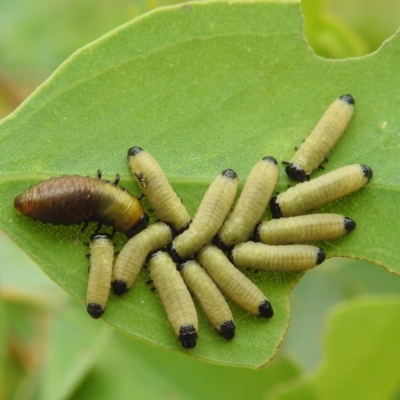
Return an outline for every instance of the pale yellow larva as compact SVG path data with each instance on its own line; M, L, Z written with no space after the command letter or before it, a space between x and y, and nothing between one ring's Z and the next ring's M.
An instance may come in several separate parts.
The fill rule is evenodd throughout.
M238 181L236 173L232 169L227 169L217 176L208 189L203 198L195 216L188 229L175 238L169 247L169 251L175 262L183 262L191 257L205 245L211 241L221 226L230 209L235 197L238 185Z
M228 340L233 339L235 332L235 326L230 308L225 299L213 281L199 263L194 260L190 260L185 263L180 265L179 269L184 280L188 288L195 296L198 300L205 314L213 326L222 337Z
M91 236L90 249L90 268L86 299L87 311L92 317L96 319L101 317L105 310L109 295L111 284L112 269L114 252L114 245L111 236L107 234L95 234Z
M121 295L131 288L139 273L148 255L153 252L162 248L171 242L174 236L173 232L169 225L162 222L158 222L151 225L129 240L121 250L116 260L113 271L112 284L114 294Z
M146 151L139 147L133 147L128 150L128 158L130 167L140 187L150 203L155 213L160 220L171 225L174 230L179 232L185 229L190 222L190 216L182 202L172 188L163 170L155 159Z
M353 114L355 103L353 98L350 94L345 94L334 101L323 115L314 129L308 137L304 141L297 150L295 154L288 163L286 170L287 175L294 180L302 182L307 179L313 170L320 166L329 153L339 140L343 134Z
M269 318L273 316L273 310L270 303L260 289L231 263L220 249L213 245L206 245L196 256L197 261L201 264L220 289L233 301L239 306L250 313L265 318Z
M325 254L322 250L315 246L298 244L299 245L288 245L282 246L266 245L262 243L256 243L250 241L236 245L230 253L229 258L236 267L256 269L257 270L282 271L293 271L310 269L322 263L325 259Z
M311 209L347 195L360 189L365 186L373 175L371 168L365 165L358 164L343 167L318 177L308 182L300 183L275 197L271 198L270 205L271 212L274 218L287 217L301 214Z
M176 265L167 252L159 251L150 256L148 263L151 278L163 305L169 321L175 334L185 349L195 348L196 344L198 325L198 319L196 310L191 296L180 274L177 270Z
M274 219L262 222L257 225L254 231L254 240L265 244L274 245L281 245L299 243L309 241L317 241L337 238L350 232L355 229L357 223L348 217L342 215L330 213L325 213L321 214L316 214L304 215L286 218Z
M262 159L252 169L248 177L238 200L233 210L229 215L221 227L215 240L215 243L224 250L230 248L236 244L248 240L255 226L260 220L267 206L273 191L275 187L278 175L278 167L275 158L270 156Z

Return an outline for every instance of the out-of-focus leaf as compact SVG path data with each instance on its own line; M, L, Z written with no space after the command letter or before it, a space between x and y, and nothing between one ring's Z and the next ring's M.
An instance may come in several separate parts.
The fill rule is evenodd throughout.
M385 399L392 398L397 393L400 386L400 372L397 367L400 354L400 344L398 337L400 322L398 317L400 310L400 300L399 296L388 297L364 298L349 302L337 308L329 320L325 340L325 359L320 368L309 379L300 381L295 385L285 388L281 387L269 400L298 399L309 398L322 399ZM306 398L302 395L307 392Z
M111 397L122 399L128 399L133 395L139 399L152 399L173 397L175 399L200 399L213 398L239 400L244 398L255 399L261 399L264 393L282 383L290 381L299 376L299 370L289 358L281 358L273 361L261 371L215 365L201 362L193 358L189 358L175 352L162 352L159 348L152 347L131 339L117 332L107 347L107 351L102 352L94 368L90 373L85 381L75 394L76 397L83 398L107 399Z

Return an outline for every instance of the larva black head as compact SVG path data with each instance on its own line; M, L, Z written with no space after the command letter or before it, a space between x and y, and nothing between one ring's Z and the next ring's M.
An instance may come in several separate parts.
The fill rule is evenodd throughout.
M270 302L266 300L264 300L259 306L258 308L259 312L259 317L266 318L270 318L272 317L274 313Z
M232 264L236 267L234 262L233 251L234 253L234 248L232 249L229 251L228 251L227 255L226 255L230 263Z
M97 319L101 317L104 313L104 309L99 304L95 303L89 303L87 306L87 311L92 318Z
M169 224L165 223L165 224L167 228L170 233L171 237L171 241L172 240L176 237L177 234L175 230L174 232L174 230Z
M164 252L161 250L157 250L153 252L152 252L147 255L145 263L149 263L151 259L160 253Z
M190 221L188 222L182 227L175 231L173 231L177 234L175 235L174 234L174 238L176 235L178 235L182 233L189 228L191 221Z
M279 204L279 202L276 196L271 198L269 204L272 216L272 217L276 219L284 217L283 216Z
M14 200L14 207L17 212L22 213L23 213L24 200L23 195L24 194L19 194L21 195L16 196Z
M231 320L222 323L218 332L218 334L227 340L232 340L235 335L235 325L233 321Z
M347 232L349 232L353 231L356 227L356 222L350 218L348 217L344 217L344 227Z
M289 178L295 181L302 182L303 182L307 179L308 179L306 174L304 170L296 164L292 163L290 163L286 166L285 171Z
M368 178L368 181L372 178L373 174L373 173L372 169L368 166L364 165L361 164L360 166L362 170L365 177Z
M219 236L220 235L216 234L213 239L213 244L214 244L224 252L226 252L232 247L228 247L222 240Z
M341 96L340 95L340 100L342 100L346 102L351 105L355 105L355 101L353 97L351 97L353 96L349 94L345 94Z
M187 261L183 263L177 265L177 269L178 271L182 271L190 261Z
M265 160L277 165L278 164L276 159L274 157L270 156L267 156L262 159Z
M128 290L126 282L121 280L115 280L111 283L113 290L113 292L117 295L121 295L127 292Z
M221 174L226 177L232 179L236 179L237 177L237 176L236 172L231 169L227 169L223 171L222 172Z
M145 213L143 213L141 217L139 219L125 234L128 238L131 238L146 228L149 222L149 216Z
M104 239L106 238L112 240L112 235L105 233L93 233L95 234L91 235L90 240L92 241L100 239Z
M255 242L259 242L260 240L259 232L260 232L261 227L261 223L262 222L258 223L255 227L253 231L252 238L253 241Z
M128 156L128 160L130 156L134 156L143 151L144 150L140 147L136 146L129 148L127 158Z
M323 250L319 249L317 253L317 257L316 264L319 265L326 259L326 256Z
M196 345L196 340L198 337L196 330L193 325L184 325L186 326L181 326L179 333L178 341L181 342L183 348L188 349L194 348Z
M175 249L173 242L167 246L167 250L174 262L179 263L183 263L185 260L181 258Z

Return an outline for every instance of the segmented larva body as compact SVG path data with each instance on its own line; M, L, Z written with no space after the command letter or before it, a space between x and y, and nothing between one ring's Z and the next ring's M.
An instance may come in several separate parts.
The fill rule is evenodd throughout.
M87 311L92 317L96 319L101 317L105 310L109 295L111 284L111 280L114 252L114 245L109 234L95 234L91 237L90 248L90 268L86 299Z
M218 236L215 241L218 246L224 249L230 248L236 244L248 240L257 222L259 222L267 206L273 191L275 187L278 175L278 167L275 159L269 156L262 159L252 169L247 179L240 196L233 210L226 219L218 233Z
M236 267L256 269L257 270L282 271L294 271L310 269L322 263L325 259L325 253L317 247L309 245L288 245L282 246L266 245L262 243L255 243L251 241L239 244L235 246L231 252L230 257L231 261Z
M365 165L357 164L343 167L318 177L308 182L300 183L275 197L271 199L270 204L271 212L274 218L287 217L302 214L307 211L318 206L322 205L347 195L360 189L365 186L373 175L371 168Z
M146 151L139 147L133 147L128 150L128 158L130 167L140 187L150 203L155 213L160 220L171 225L176 232L182 231L189 225L191 218L181 200L173 190L163 170L155 159Z
M258 224L254 231L254 240L265 244L274 245L281 245L311 241L317 241L333 239L344 235L350 232L356 228L356 223L348 217L342 215L330 213L324 213L322 214L317 214L303 215L287 218L273 219L269 221L264 221Z
M149 226L128 241L120 252L116 260L113 271L112 286L115 294L121 295L131 288L139 273L148 255L153 252L162 248L172 241L174 235L171 228L166 224L162 222L158 222Z
M198 326L198 319L196 310L191 296L182 278L170 256L164 252L160 251L150 256L148 267L151 278L163 305L169 321L176 335L184 348L187 349L194 348L196 345Z
M286 173L291 179L302 182L307 179L313 170L319 167L326 157L342 136L353 114L355 103L352 95L346 94L335 100L326 111L314 129L311 133L300 146L290 161L286 168Z
M182 262L191 257L206 244L211 242L213 238L222 224L231 207L235 197L238 185L238 181L236 173L230 169L222 171L211 184L206 192L194 218L188 229L174 239L169 247L169 251L175 262Z
M205 314L213 326L221 336L228 340L233 339L235 332L235 326L230 308L225 299L213 281L199 263L193 260L190 260L185 263L180 265L179 269L186 284L189 289L195 296L198 300Z
M130 195L128 191L108 181L96 178L75 175L56 177L41 182L16 197L14 201L14 206L17 211L34 219L47 223L67 225L84 223L93 221L112 226L115 230L125 233L129 238L146 227L149 219L138 199Z
M241 308L254 315L265 318L269 318L273 316L273 310L270 303L260 289L250 280L237 269L226 257L220 249L213 245L206 245L196 256L197 261L201 264L219 288L233 301Z

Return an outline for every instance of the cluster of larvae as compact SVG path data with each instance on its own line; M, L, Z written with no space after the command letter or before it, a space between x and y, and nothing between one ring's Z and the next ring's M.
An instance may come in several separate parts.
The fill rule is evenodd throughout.
M368 166L360 164L346 166L309 181L310 172L319 167L345 130L354 110L354 101L351 95L343 95L333 103L287 165L286 172L290 178L302 182L271 199L278 177L278 162L271 156L265 157L254 166L232 211L238 185L237 174L231 169L227 169L217 176L206 192L193 219L170 185L164 172L156 160L146 151L139 147L131 147L128 152L129 165L141 189L151 205L159 221L147 227L149 219L138 200L117 185L118 177L115 183L88 177L61 177L42 182L15 198L16 210L44 222L67 224L95 221L111 226L131 237L120 252L114 264L114 247L111 235L96 232L91 238L91 265L87 295L87 310L92 317L98 318L104 313L111 285L116 295L122 295L132 287L142 267L147 264L151 280L158 293L174 332L185 350L195 347L198 336L198 322L196 310L190 292L196 298L213 327L224 339L231 340L235 334L235 324L230 308L221 292L247 312L263 318L272 318L273 309L265 294L241 272L239 268L275 271L297 271L312 268L326 260L322 248L300 243L337 238L355 229L356 223L349 217L336 214L302 214L314 208L359 190L371 179L372 171ZM273 220L261 221L269 202ZM84 202L80 215L73 217L72 206ZM47 211L38 205L47 201ZM68 178L75 188L68 190ZM97 186L107 188L105 196ZM70 194L63 200L59 200L66 191Z

